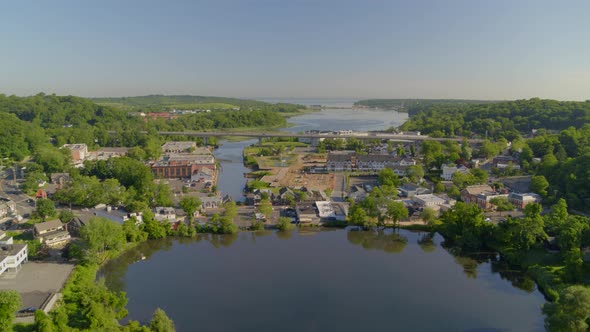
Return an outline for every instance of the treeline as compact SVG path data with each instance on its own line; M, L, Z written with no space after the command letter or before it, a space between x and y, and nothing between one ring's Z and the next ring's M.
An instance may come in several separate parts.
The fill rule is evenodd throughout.
M451 105L455 106L459 105L478 104L493 103L496 101L473 100L451 99L369 99L365 100L361 100L354 103L355 106L362 106L383 109L395 109L401 111L410 111L410 112L424 109L433 105Z
M285 126L286 120L278 113L287 112L295 112L304 107L300 105L284 104L272 104L255 101L244 101L242 105L247 108L239 110L227 110L205 113L185 115L173 120L146 120L142 117L129 115L127 111L108 106L97 104L88 99L70 96L41 95L27 97L7 96L0 94L0 129L3 134L0 138L0 156L18 161L34 152L40 147L48 145L59 146L68 143L85 143L91 148L110 146L140 146L144 148L152 146L154 142L159 144L158 130L174 131L265 127Z
M581 102L534 99L495 103L468 105L454 105L434 104L427 107L414 109L410 113L410 120L400 126L401 130L418 130L425 134L441 137L450 136L477 136L481 137L486 136L496 138L503 137L510 141L519 136L530 133L534 129L562 130L571 126L578 127L590 122L590 102Z
M281 112L295 112L306 107L302 105L288 104L281 103L275 104L255 100L207 96L175 95L150 95L146 96L129 97L111 98L92 98L91 100L97 103L127 109L149 111L159 111L173 107L183 110L186 106L203 107L201 105L208 105L215 109L232 108L237 108L241 110L271 110ZM215 107L215 105L222 106L224 107Z

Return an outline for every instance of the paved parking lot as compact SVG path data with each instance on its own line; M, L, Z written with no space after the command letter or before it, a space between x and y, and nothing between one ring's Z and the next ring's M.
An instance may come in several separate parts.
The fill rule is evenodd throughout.
M62 263L46 263L28 262L23 265L21 270L14 276L0 277L0 290L17 290L21 295L23 307L32 307L39 308L51 293L55 293L60 291L73 269L75 265Z

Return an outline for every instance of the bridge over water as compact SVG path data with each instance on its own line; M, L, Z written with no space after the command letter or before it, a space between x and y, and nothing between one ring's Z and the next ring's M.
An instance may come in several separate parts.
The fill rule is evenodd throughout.
M356 133L348 134L342 134L332 133L328 134L322 133L296 133L275 131L271 132L238 132L216 131L159 131L158 134L166 136L184 136L209 137L250 137L255 138L278 137L301 138L356 138L362 140L372 139L391 140L406 142L431 140L442 141L456 141L461 142L464 137L448 138L431 137L424 135L410 135L394 134L378 132L369 132L365 134ZM484 139L466 139L471 143L481 143Z

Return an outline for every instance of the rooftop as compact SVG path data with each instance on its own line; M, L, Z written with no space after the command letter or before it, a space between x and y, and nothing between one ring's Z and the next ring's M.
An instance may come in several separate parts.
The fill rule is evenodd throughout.
M52 229L63 227L63 225L60 220L52 220L50 221L44 222L36 224L35 225L34 227L37 232L43 232Z

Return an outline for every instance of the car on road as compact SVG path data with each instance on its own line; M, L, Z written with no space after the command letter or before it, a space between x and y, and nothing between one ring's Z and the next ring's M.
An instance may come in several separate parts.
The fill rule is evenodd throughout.
M18 313L34 313L37 309L34 307L26 307L26 308L19 310Z

